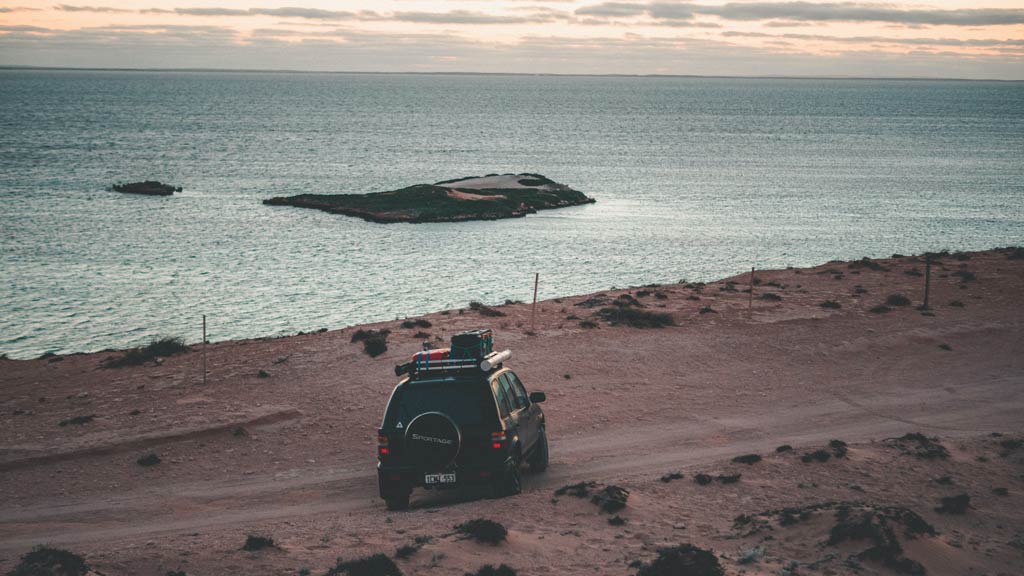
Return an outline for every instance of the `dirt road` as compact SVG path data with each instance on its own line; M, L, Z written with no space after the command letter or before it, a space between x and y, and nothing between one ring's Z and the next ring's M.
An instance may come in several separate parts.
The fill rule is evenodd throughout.
M343 519L347 550L372 550L402 539L394 534L367 536L393 520L407 531L427 520L447 526L471 513L546 506L554 487L585 480L635 487L641 494L665 472L723 469L735 455L773 453L776 446L813 447L837 438L861 446L916 430L965 444L993 432L1020 432L1024 405L1024 315L1018 307L1024 265L997 252L975 255L969 263L980 279L970 286L946 276L933 289L940 304L929 316L909 308L876 314L867 310L891 292L912 292L917 279L897 272L915 262L887 261L888 272L868 271L851 278L828 268L760 273L784 299L746 309L748 297L719 285L659 287L681 326L659 330L612 327L584 330L566 317L590 311L574 305L585 297L545 302L537 337L523 334L514 327L529 311L509 305L496 336L516 352L512 363L530 388L546 390L552 465L544 475L527 475L524 495L499 501L481 500L476 494L415 492L410 513L388 514L377 496L371 439L389 387L382 367L414 350L418 341L393 339L384 361L367 359L340 331L287 339L218 344L211 348L212 386L202 389L189 380L190 359L169 359L159 366L116 371L97 368L96 356L69 357L59 362L7 362L3 407L33 414L8 418L4 429L0 561L5 566L40 542L99 553L108 574L158 570L175 563L175 548L188 548L194 565L235 573L236 564L222 564L229 540L244 532L272 529L293 557L264 560L267 572L287 574L291 559L320 559L334 548L305 541ZM480 319L469 314L429 315L439 336L480 324ZM686 510L706 538L715 538L714 509ZM95 412L97 420L76 430L53 426L58 419ZM133 459L150 445L165 461L151 470L136 466ZM817 303L844 293L841 312L824 311ZM585 569L588 559L579 557L561 567ZM274 378L257 379L251 374L264 365ZM555 553L538 542L531 558ZM548 536L556 544L572 520ZM739 493L737 502L770 500ZM524 538L535 530L532 524L521 527ZM967 306L947 305L955 296Z

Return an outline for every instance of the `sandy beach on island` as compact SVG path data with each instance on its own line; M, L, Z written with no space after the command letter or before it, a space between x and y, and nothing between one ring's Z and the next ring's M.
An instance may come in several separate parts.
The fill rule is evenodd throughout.
M826 263L812 268L757 271L751 299L749 273L704 285L682 283L614 290L538 302L534 327L529 304L494 305L500 317L467 308L424 315L420 326L403 329L401 320L281 338L210 343L207 384L203 385L201 348L140 367L103 368L116 351L0 363L0 572L6 573L35 545L46 544L76 552L103 575L300 574L325 574L339 557L350 560L418 543L415 553L395 561L404 574L461 574L504 563L521 575L634 574L664 547L688 543L715 552L726 574L897 574L908 566L871 557L871 539L831 539L845 509L892 529L902 547L893 557L910 559L930 574L1020 575L1024 566L1024 258L1006 249L940 256L931 269L931 311L922 313L925 261L916 257ZM469 492L415 492L409 512L387 512L376 491L375 433L395 379L392 368L420 349L424 331L439 344L461 330L493 328L497 347L513 349L511 365L530 391L545 391L552 466L543 475L524 474L524 494L493 501ZM561 486L589 481L630 490L619 526L587 499L553 494ZM676 326L646 329L610 324L595 314L625 294L640 304L629 308L673 315ZM453 526L475 518L500 518L508 530L507 541L492 546L455 535ZM387 353L372 359L350 337L357 328L390 329ZM896 509L915 512L935 531L913 534ZM276 546L255 552L241 550L248 534L271 537ZM942 499L967 494L965 510L943 508ZM895 294L911 301L873 312ZM152 452L160 463L144 467L136 461ZM732 459L752 453L763 458L748 465ZM946 449L946 457L925 451L932 441Z

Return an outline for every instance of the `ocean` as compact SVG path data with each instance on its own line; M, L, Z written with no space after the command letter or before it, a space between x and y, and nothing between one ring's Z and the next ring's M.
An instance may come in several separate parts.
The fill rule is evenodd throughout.
M830 260L1024 244L1024 83L894 80L669 78L0 70L0 352L14 358L135 346L159 335L201 341L201 315L207 314L211 341L285 334L393 319L480 302L530 301L536 271L541 299L580 294L616 286L716 279L751 269L814 265ZM264 198L302 193L367 193L475 174L536 172L589 194L597 203L507 220L448 224L377 224L311 210L261 205ZM185 188L173 197L143 197L109 192L111 183L156 179Z

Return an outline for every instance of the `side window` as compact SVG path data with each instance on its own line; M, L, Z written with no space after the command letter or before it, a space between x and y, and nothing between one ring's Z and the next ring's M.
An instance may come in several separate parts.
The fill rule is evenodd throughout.
M510 406L511 406L505 390L499 379L492 381L496 399L501 417L504 418L508 416L511 411Z
M523 407L519 403L517 398L514 393L506 375L501 375L499 379L501 386L504 391L506 398L508 399L511 411L515 411Z
M516 400L517 405L521 408L526 408L529 404L528 397L522 384L514 373L508 372L504 375L508 380L513 394Z

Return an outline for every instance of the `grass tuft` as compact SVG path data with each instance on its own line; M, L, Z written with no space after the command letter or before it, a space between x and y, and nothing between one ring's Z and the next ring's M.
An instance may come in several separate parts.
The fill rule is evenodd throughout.
M487 519L477 518L455 526L456 531L477 542L487 543L496 545L507 539L507 530L503 525L497 522Z
M117 368L140 365L158 358L171 356L191 351L182 339L174 337L163 337L155 339L145 346L128 350L124 355L120 357L107 359L102 365L106 368Z
M44 546L38 546L22 556L19 563L6 576L83 576L91 572L91 568L82 557L66 550Z
M336 565L327 572L324 576L338 576L345 573L349 576L402 576L404 575L392 559L382 553L378 553L371 556L351 561L344 561L340 558L337 559Z
M659 328L675 325L675 321L672 315L668 313L653 312L631 308L621 307L608 307L600 310L598 314L612 325L623 325L631 327L644 329L649 328Z
M248 535L242 549L246 551L257 551L269 548L273 548L277 547L272 538L268 537L253 535Z
M911 300L905 296L897 293L898 294L892 294L887 297L886 302L887 306L907 306L911 304Z

